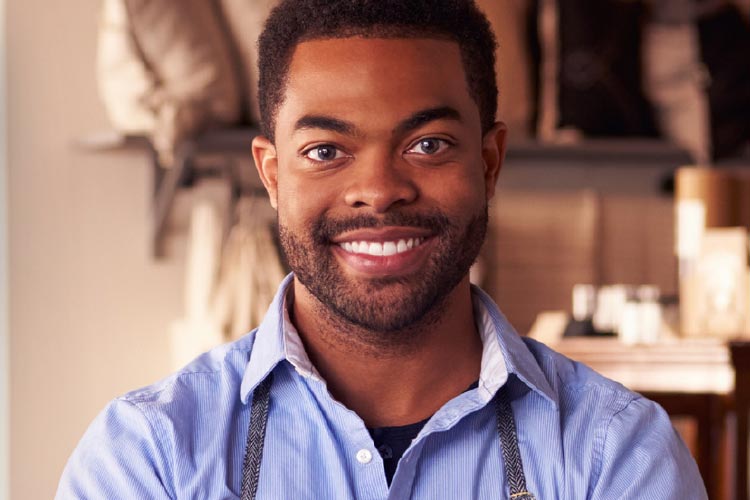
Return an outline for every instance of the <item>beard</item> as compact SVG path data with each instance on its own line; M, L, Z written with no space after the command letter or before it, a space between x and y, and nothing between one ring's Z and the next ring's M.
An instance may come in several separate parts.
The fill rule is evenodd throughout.
M380 340L386 334L418 329L439 320L442 307L448 296L468 273L480 250L486 234L488 219L486 202L483 208L463 222L437 211L419 213L409 212L390 212L381 217L366 215L335 219L324 216L312 222L303 234L296 234L279 220L279 239L285 259L296 278L321 304L320 313L326 316L324 320L336 324L353 326L363 330L379 334ZM368 228L379 228L386 226L412 227L429 230L436 241L424 267L411 275L356 280L347 276L332 251L333 237L346 231Z

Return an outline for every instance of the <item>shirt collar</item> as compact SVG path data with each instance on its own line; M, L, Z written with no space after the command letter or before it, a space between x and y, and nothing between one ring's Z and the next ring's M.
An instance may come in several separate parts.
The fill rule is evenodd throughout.
M262 322L255 332L255 337L250 355L241 384L240 393L242 402L247 403L250 395L255 388L273 369L279 362L285 359L284 338L284 318L288 313L286 312L285 299L287 291L293 280L293 274L289 273L282 282Z
M556 392L552 388L535 358L521 338L500 311L491 297L478 287L472 285L475 316L481 334L484 329L493 332L497 343L491 342L500 352L500 356L494 353L496 358L501 358L504 362L506 374L515 374L521 382L545 398L557 407L559 402ZM485 346L482 363L482 374L485 370L485 359L487 352L487 341L483 333L483 339ZM492 394L500 387L491 386Z
M483 350L480 373L479 390L488 401L507 380L509 373L513 373L530 388L557 405L557 397L544 376L536 360L489 296L478 287L472 286L475 321L483 342ZM241 401L246 404L252 391L281 361L286 359L303 376L321 380L320 376L309 359L296 329L289 318L286 296L294 277L290 273L282 282L263 321L256 331L254 343L241 385Z

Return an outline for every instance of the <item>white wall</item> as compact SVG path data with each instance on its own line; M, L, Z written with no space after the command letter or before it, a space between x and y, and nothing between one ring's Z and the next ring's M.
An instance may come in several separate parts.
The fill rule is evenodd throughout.
M182 261L178 257L155 263L149 255L149 227L151 178L145 156L138 153L94 154L75 148L74 140L87 133L109 127L96 95L94 61L100 0L70 0L62 3L45 0L5 0L7 11L8 146L10 309L10 441L11 499L52 499L63 465L91 420L111 398L168 374L167 325L181 313Z
M9 500L10 489L9 466L9 381L10 369L8 348L9 344L8 337L8 264L7 253L8 247L7 220L7 154L6 139L7 135L6 118L6 76L5 72L6 60L5 25L5 0L0 0L0 500Z

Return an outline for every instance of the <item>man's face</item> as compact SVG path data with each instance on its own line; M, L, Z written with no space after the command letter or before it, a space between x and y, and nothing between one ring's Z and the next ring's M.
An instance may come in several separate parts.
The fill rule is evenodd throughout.
M256 162L278 212L282 248L297 279L335 318L378 332L398 331L416 325L466 277L482 243L487 223L487 199L492 196L500 164L504 130L500 125L482 137L478 107L470 97L457 43L427 39L379 39L345 38L304 42L295 49L290 65L285 96L276 116L275 145L254 146Z

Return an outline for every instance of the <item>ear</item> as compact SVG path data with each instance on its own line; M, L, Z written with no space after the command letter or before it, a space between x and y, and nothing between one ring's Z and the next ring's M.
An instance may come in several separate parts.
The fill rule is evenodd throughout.
M252 153L259 176L263 184L269 195L270 202L273 208L277 210L278 202L278 161L276 149L273 143L263 136L256 136L252 142Z
M484 172L486 191L486 199L489 200L494 196L497 179L505 157L507 129L506 125L502 122L498 122L483 136L482 154L484 165Z

